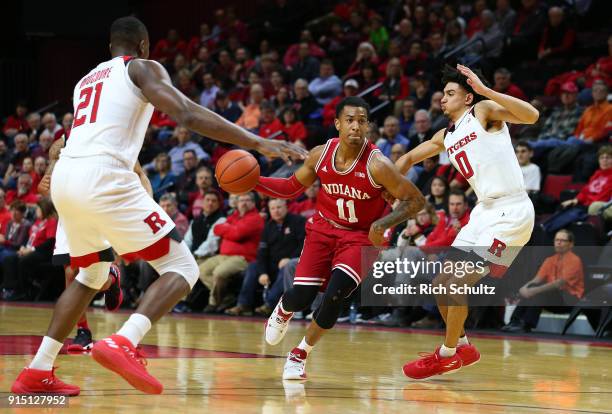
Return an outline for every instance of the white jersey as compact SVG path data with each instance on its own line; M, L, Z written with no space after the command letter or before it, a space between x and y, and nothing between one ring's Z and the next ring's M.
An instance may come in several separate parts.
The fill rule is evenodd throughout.
M129 169L133 169L144 140L145 133L154 109L130 78L127 69L132 57L120 56L100 64L79 81L75 87L73 96L74 110L74 119L70 137L61 153L61 157L79 158L106 155L116 158Z
M446 151L452 164L467 180L474 191L479 201L494 199L526 191L522 173L512 145L508 128L505 122L499 131L489 132L484 129L479 121L474 115L472 107L456 122L454 128L447 129L444 141Z

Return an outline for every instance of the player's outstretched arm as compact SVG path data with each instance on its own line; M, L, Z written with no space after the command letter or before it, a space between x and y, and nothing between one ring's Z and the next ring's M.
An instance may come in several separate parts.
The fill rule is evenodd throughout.
M425 198L414 184L404 177L388 158L380 155L374 157L369 166L369 170L372 177L375 182L380 185L394 197L399 200L399 203L392 212L376 221L371 225L369 237L373 244L377 246L382 245L385 241L383 235L385 230L398 224L417 214L425 205Z
M446 129L441 129L429 140L425 141L398 159L395 164L401 174L405 175L412 166L428 158L435 156L444 151L444 134Z
M305 191L307 187L311 186L317 178L316 170L316 166L321 156L324 146L322 145L316 147L311 150L303 165L299 167L294 174L288 178L260 177L258 184L254 190L271 197L288 199L297 197Z
M487 121L503 121L518 124L534 124L539 119L539 111L529 103L517 98L495 91L484 84L472 70L465 66L457 64L457 68L467 79L468 84L473 88L475 93L490 99L476 103L476 114L479 119Z
M287 162L305 158L307 151L293 144L279 140L268 140L260 138L223 118L217 114L193 102L173 86L167 72L163 66L156 61L137 59L130 63L128 70L130 77L141 90L143 94L156 108L172 117L176 121L199 134L218 141L229 143L245 148L255 150L270 158L281 158Z

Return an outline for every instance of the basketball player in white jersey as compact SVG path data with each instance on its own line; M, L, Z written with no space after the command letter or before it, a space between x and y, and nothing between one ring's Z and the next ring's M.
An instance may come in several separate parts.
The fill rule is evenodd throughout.
M457 69L447 66L443 73L444 94L441 104L444 114L452 121L450 126L437 132L433 137L400 158L396 163L403 174L413 165L446 151L452 164L468 181L478 198L478 204L471 213L469 223L460 230L452 246L465 254L455 250L450 252L448 260L467 260L485 262L484 272L469 274L462 278L456 278L450 274L444 274L437 277L434 283L450 287L450 283L473 284L488 274L494 277L501 277L524 245L529 241L534 223L534 209L525 189L522 173L513 149L507 123L532 124L538 120L539 112L527 102L492 90L470 69L458 64ZM433 352L403 366L404 374L415 379L422 379L449 372L474 363L481 358L476 348L468 342L464 329L464 323L469 311L464 298L437 296L439 311L446 322L446 336L443 344Z
M139 306L117 333L96 343L92 350L92 357L105 367L117 373L136 388L146 393L159 394L163 389L162 384L146 371L144 359L137 346L154 322L170 311L177 302L188 293L198 279L198 267L186 244L181 241L171 219L145 191L134 169L154 107L169 115L179 123L206 137L256 150L269 157L303 159L306 152L298 147L281 141L261 139L193 102L173 87L166 71L158 62L148 60L149 42L146 27L135 17L122 17L112 23L110 33L111 60L101 63L77 83L74 92L74 121L70 138L62 152L51 177L51 195L67 237L72 264L79 266L79 274L58 299L48 331L30 365L23 370L13 384L12 392L22 394L36 393L78 395L80 387L62 382L54 374L54 362L65 339L95 294L107 280L111 261L111 246L126 260L145 259L162 275L146 292Z

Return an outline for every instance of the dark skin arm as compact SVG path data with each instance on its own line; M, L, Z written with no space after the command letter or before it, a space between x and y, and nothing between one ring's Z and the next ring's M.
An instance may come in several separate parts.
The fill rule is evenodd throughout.
M232 144L245 148L255 150L269 158L281 158L287 163L292 159L304 159L307 153L305 149L284 141L262 139L226 120L217 114L195 103L173 86L166 69L156 61L136 59L129 65L128 70L130 77L139 88L152 105L192 131L215 140Z
M392 212L371 224L369 235L370 241L376 246L381 246L384 242L384 234L385 230L405 221L409 218L414 216L425 206L425 199L416 186L404 177L389 159L379 154L372 159L369 168L370 173L375 182L383 187L393 197L400 202Z
M324 148L325 146L321 145L312 149L309 153L306 159L303 164L294 174L298 181L305 187L309 187L315 182L317 178L316 167L317 162L318 162Z

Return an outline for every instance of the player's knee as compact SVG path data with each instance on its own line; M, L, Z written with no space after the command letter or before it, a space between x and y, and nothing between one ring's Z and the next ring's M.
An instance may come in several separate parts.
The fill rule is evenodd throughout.
M190 289L194 286L199 277L200 273L198 266L193 256L184 242L178 243L171 239L169 253L158 259L151 261L150 263L159 274L162 275L169 273L177 273L185 279L189 285Z
M324 329L331 329L335 324L342 310L345 300L340 291L332 294L324 296L322 304L317 310L314 316L314 319L318 326Z
M86 268L81 268L75 280L89 288L96 290L100 290L107 281L111 263L107 262L99 262L91 265Z
M309 307L317 296L319 288L318 286L300 285L294 285L293 287L284 293L282 302L285 310L293 312L301 311Z

